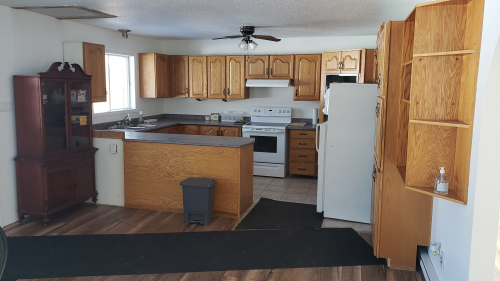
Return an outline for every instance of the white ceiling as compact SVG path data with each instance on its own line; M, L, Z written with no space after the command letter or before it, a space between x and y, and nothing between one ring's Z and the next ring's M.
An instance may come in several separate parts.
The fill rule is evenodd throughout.
M0 0L0 4L11 7L32 6L51 6L76 5L117 16L116 18L73 20L81 23L115 30L122 29L130 29L132 34L167 39L207 39L229 35L240 35L239 27L245 25L253 25L257 27L255 33L259 35L270 35L280 38L371 35L376 35L381 23L388 20L404 20L415 5L426 0L71 0Z

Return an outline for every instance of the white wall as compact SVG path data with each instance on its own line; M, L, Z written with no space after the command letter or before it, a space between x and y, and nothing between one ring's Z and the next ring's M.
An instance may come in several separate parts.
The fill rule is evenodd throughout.
M431 236L432 241L441 242L445 255L445 269L441 271L438 258L430 255L435 269L440 281L479 280L493 280L496 239L500 201L500 188L497 174L500 169L499 133L500 123L499 109L500 104L498 92L499 88L498 77L499 59L497 54L495 58L495 67L491 69L494 51L500 34L500 4L498 0L486 0L484 18L476 99L469 183L468 205L465 206L436 198L434 199L433 216Z
M46 71L52 63L63 59L62 42L80 42L84 41L106 45L106 51L134 55L140 52L161 52L163 43L159 40L132 35L126 40L121 38L121 33L114 31L62 20L25 11L12 9L0 5L0 101L13 101L13 88L12 75L35 75L39 72ZM0 186L0 212L5 226L17 220L17 207L15 169L16 143L14 111L9 112L0 112L0 130L3 135L0 139L0 146L2 150L0 157L0 178L3 182ZM156 113L163 113L164 105L163 101L153 100L137 99L137 107L143 109L146 116L151 115L154 107ZM93 119L95 123L111 120L116 120L118 116L104 116ZM139 116L135 112L132 117Z
M254 50L243 51L237 46L241 40L236 39L214 40L163 40L163 53L171 55L244 55L273 54L311 54L329 51L363 48L376 48L376 36L353 36L351 37L322 37L300 38L285 38L279 43L261 40L255 40L260 45ZM175 114L200 114L205 115L215 112L234 110L249 113L251 106L275 106L292 107L292 118L312 118L312 108L319 108L319 102L293 101L293 87L287 88L250 88L249 99L243 100L232 100L225 102L218 100L209 100L197 101L193 99L165 99L165 112Z

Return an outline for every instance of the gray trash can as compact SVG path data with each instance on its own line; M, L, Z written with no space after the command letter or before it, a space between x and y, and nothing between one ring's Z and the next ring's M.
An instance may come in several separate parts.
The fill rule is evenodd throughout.
M197 178L191 177L181 182L183 190L183 199L185 222L186 224L195 223L199 223L207 226L212 222L214 201L214 187L217 182L216 180L208 178Z

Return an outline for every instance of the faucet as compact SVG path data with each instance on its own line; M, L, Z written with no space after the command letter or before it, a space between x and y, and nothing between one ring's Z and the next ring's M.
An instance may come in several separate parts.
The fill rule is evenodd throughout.
M121 123L122 123L126 126L130 126L131 124L131 120L132 122L130 115L131 114L127 114L122 120Z

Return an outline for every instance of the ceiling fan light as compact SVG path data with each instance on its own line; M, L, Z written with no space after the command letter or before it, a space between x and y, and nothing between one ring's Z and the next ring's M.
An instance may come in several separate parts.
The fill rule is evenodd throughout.
M238 46L240 49L244 50L248 50L248 44L244 38Z
M258 44L252 40L250 40L249 45L253 51L254 50L257 48Z

